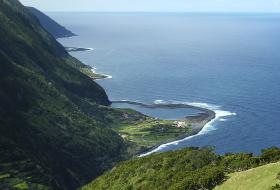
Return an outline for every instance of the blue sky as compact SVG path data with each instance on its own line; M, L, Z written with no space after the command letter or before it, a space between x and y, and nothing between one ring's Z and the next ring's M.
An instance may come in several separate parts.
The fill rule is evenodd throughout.
M20 0L23 4L36 7L44 11L114 11L137 11L156 12L154 11L163 12L280 12L280 0Z

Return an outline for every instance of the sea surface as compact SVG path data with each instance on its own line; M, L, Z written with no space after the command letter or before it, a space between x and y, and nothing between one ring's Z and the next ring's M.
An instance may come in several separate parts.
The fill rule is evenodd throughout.
M105 89L111 100L130 100L148 104L157 103L186 103L216 110L217 118L206 126L199 135L160 147L157 151L177 149L188 146L215 146L218 153L235 152L250 152L259 153L261 149L272 146L280 146L280 15L274 14L202 14L180 13L47 13L53 18L80 36L58 39L64 46L91 47L94 51L74 52L72 55L95 68L97 72L105 73L112 76L112 78L98 81ZM184 110L180 109L164 110L159 109L147 110L136 106L138 110L153 116L171 119L180 118L186 113L192 114L195 110ZM117 107L135 107L131 105L113 105Z

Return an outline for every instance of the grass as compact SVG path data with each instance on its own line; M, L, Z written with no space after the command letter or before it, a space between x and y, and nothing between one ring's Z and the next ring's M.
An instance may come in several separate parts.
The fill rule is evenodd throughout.
M93 79L103 79L107 77L107 76L97 73L94 73L92 72L90 67L83 67L79 68L80 71L86 75Z
M5 178L9 178L10 176L10 174L0 174L0 180Z
M185 126L177 127L177 121L167 120L161 120L148 117L144 119L139 121L137 121L128 123L124 123L118 127L114 128L122 137L125 141L133 143L139 151L151 148L165 142L173 141L188 135L191 135L192 129L186 121ZM134 153L138 151L133 150Z
M27 183L25 182L21 182L23 183L20 183L14 186L16 188L24 190L29 188Z
M252 169L246 171L233 173L234 174L229 175L230 178L225 182L221 185L215 188L215 190L270 190L272 186L280 182L276 177L277 177L277 175L280 171L280 162L276 163L266 165Z

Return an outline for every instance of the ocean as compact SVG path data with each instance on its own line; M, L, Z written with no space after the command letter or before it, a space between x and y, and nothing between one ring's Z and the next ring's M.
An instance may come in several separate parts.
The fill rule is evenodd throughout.
M92 51L70 53L75 57L96 69L96 72L105 73L113 78L97 81L106 91L111 100L128 100L140 102L147 104L156 103L185 103L214 109L218 116L215 121L208 124L201 133L191 138L186 139L160 147L157 151L174 150L189 146L214 146L218 153L237 152L248 152L259 153L261 149L273 146L280 146L280 24L280 14L232 14L198 13L47 13L53 18L79 36L59 39L64 46L85 47L94 48ZM187 110L178 109L166 110L156 109L152 110L136 107L139 111L152 116L169 119L182 118ZM116 107L129 107L136 108L132 105L112 105ZM195 110L189 110L191 114Z

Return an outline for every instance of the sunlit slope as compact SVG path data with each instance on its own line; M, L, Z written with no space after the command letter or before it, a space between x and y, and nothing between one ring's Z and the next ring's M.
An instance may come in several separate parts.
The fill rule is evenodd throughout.
M193 147L176 151L172 151L163 153L155 154L145 157L133 159L119 164L114 168L82 188L82 190L158 190L211 190L224 182L226 183L219 189L230 190L266 190L273 186L276 182L276 177L280 169L280 163L274 164L269 163L280 162L280 149L275 147L262 150L261 155L255 156L250 153L240 153L220 155L215 154L214 150L210 148L197 148ZM233 178L228 181L227 174L232 174ZM246 172L234 173L238 171L244 171ZM257 169L248 170L255 167Z
M278 182L280 182L276 177L277 175L280 171L280 162L276 163L270 164L241 172L238 172L231 174L229 179L226 182L219 186L214 189L216 190L270 190L272 186L276 184L278 180Z

